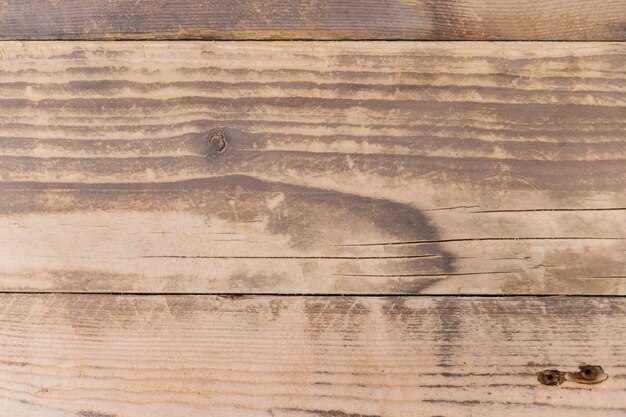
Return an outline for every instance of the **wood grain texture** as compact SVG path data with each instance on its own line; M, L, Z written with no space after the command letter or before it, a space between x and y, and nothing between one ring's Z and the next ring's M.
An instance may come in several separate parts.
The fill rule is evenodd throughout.
M152 0L67 0L63 1L31 0L25 1L5 0L0 9L0 39L10 40L27 39L51 40L70 39L86 40L107 39L189 39L260 40L283 39L344 40L354 39L403 40L626 40L626 0L525 0L521 1L491 0L217 0L178 0L174 1Z
M626 45L619 43L543 43L227 42L24 43L0 43L0 289L7 291L362 293L626 294L626 75ZM207 141L215 133L225 134L228 146L220 153L211 150Z
M15 295L0 295L0 413L4 416L56 417L117 416L187 417L191 415L308 417L385 416L389 417L505 415L509 416L550 415L621 417L626 413L626 299L594 298L310 297L221 298L210 296ZM566 383L556 388L539 385L535 373L544 369L576 369L581 361L601 365L609 375L608 381L594 386Z

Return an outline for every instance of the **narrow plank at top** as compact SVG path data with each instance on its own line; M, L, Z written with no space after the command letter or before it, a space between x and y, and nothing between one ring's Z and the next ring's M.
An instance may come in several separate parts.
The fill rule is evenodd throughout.
M199 0L156 1L114 0L110 1L78 0L55 2L34 0L24 1L9 0L4 2L0 11L0 39L11 40L25 39L54 40L68 39L81 40L112 39L200 39L245 40L298 39L331 40L370 39L387 40L626 40L626 0L533 0L519 1L497 0L488 2L472 0L450 1L422 0L329 0L271 0Z

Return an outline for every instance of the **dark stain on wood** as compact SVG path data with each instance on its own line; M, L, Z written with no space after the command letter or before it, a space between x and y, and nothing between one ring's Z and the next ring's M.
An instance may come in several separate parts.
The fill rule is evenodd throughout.
M329 300L319 299L307 299L304 300L304 311L308 320L307 328L307 332L313 340L317 340L325 334L329 332L341 334L344 341L351 342L357 340L362 334L362 328L371 312L367 304L356 298L350 298Z
M438 311L442 313L437 315L435 322L430 324L431 328L428 330L435 333L437 338L436 351L437 365L443 368L448 367L455 359L458 354L457 343L464 335L462 315L466 313L455 309L455 303L446 298L435 299L429 309L416 308L414 304L408 305L405 298L390 298L383 305L381 310L385 318L393 328L398 328L402 330L402 337L408 340L421 340L426 329L420 319L428 316L431 310Z
M423 212L407 205L386 200L369 198L321 189L258 180L247 176L227 176L223 177L165 183L53 183L1 182L0 189L6 197L0 201L0 213L8 214L13 213L76 212L88 210L117 210L140 209L144 210L173 209L182 205L189 211L234 222L251 222L264 215L269 214L268 228L270 232L292 234L292 242L295 247L312 247L321 243L336 244L349 242L349 236L333 236L333 231L341 230L341 226L351 221L367 223L382 230L400 241L438 241L438 234ZM290 211L278 210L274 214L267 206L267 200L278 195ZM443 267L449 267L449 262L444 258L432 262ZM236 200L237 207L233 209L229 203L236 196L245 197ZM323 239L318 235L323 233L328 240Z
M294 249L302 251L318 251L319 255L310 258L333 257L346 264L345 274L354 274L357 270L350 267L350 263L359 261L359 255L333 255L338 245L362 241L361 231L376 228L391 241L434 241L430 244L401 250L395 255L387 255L385 248L366 257L384 262L384 275L408 276L395 284L395 290L406 293L419 291L441 278L433 277L409 279L411 273L426 275L444 275L454 271L454 257L437 245L438 234L424 213L410 206L385 200L369 198L332 191L263 181L244 176L230 176L172 183L134 184L130 183L102 184L66 183L1 183L0 189L6 198L0 199L0 214L135 210L148 211L179 210L204 215L209 222L215 219L241 224L263 219L268 234L289 236L289 243ZM249 277L244 275L238 278L243 288L261 288L271 286L267 280L275 277ZM156 253L153 257L184 257L175 253ZM231 253L225 257L236 258L247 254Z

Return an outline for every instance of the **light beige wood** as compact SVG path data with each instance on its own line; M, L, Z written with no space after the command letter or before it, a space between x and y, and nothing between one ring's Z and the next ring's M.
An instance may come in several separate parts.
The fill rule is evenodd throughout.
M0 287L4 291L80 291L241 293L626 294L626 108L626 45L618 43L227 42L126 42L122 43L4 42L0 44ZM223 134L227 142L225 150L215 153L207 143L214 134Z
M208 296L20 295L1 295L0 300L0 414L4 416L54 417L99 416L133 417L242 416L360 416L506 416L551 415L621 417L626 413L626 300L622 298L593 298L311 297L276 297L224 298ZM534 373L545 369L576 370L581 362L602 366L610 379L598 385L581 385L569 381L558 387L541 386Z

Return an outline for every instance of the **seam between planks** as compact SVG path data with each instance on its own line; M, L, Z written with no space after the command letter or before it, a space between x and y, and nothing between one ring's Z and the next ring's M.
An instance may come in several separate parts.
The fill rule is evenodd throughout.
M329 39L323 38L319 39L315 38L271 39L247 38L227 39L194 37L184 38L170 38L166 37L148 38L140 38L106 39L95 37L88 38L72 39L60 38L39 38L35 39L23 38L0 38L0 43L9 42L39 43L48 42L76 43L93 42L111 43L152 42L195 42L218 43L254 42L263 43L280 43L291 42L296 43L300 42L305 43L360 42L372 42L389 43L400 42L455 43L476 43L480 44L499 43L592 43L626 43L626 40L616 39L599 39L587 40L565 39L543 39L539 40L525 39L493 39L489 40L485 39L444 39L410 38L385 39L379 38L339 38Z
M626 294L559 294L555 293L545 294L529 294L525 293L513 294L492 294L488 293L476 294L455 294L449 293L434 294L370 293L366 294L358 293L266 293L249 292L245 293L223 292L106 292L55 291L0 291L0 295L78 295L127 296L207 296L229 298L238 299L236 298L271 297L290 298L297 297L306 298L325 297L342 298L340 297L361 298L386 298L391 297L414 298L435 298L439 297L462 298L600 298L613 299L626 298Z

